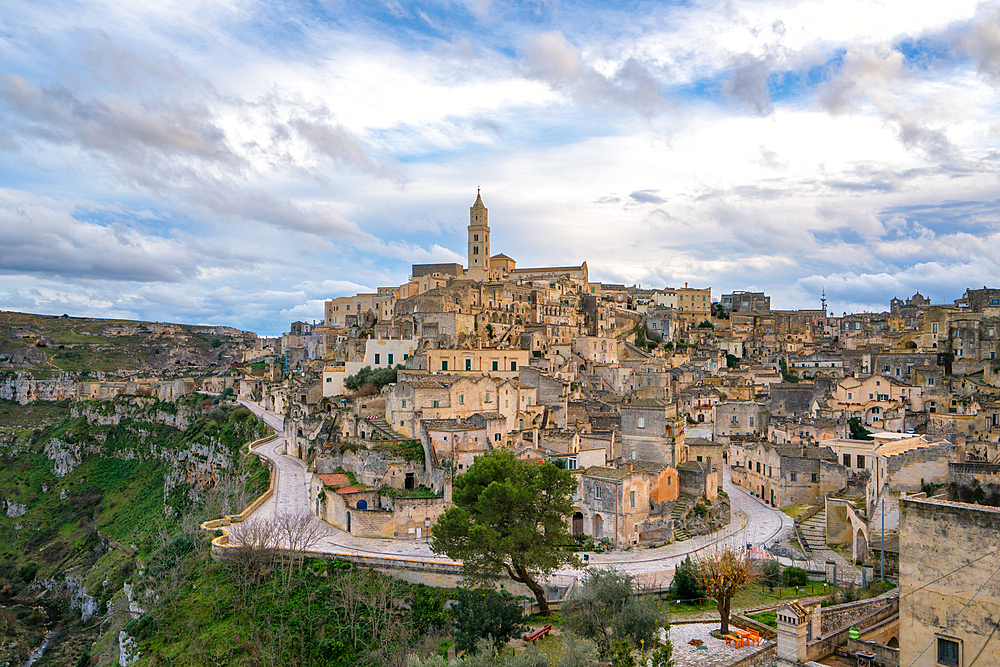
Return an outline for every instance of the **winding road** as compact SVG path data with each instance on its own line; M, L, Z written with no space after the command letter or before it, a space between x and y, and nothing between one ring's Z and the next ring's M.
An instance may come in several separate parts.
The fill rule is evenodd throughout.
M750 544L757 546L772 542L794 529L792 519L782 512L767 506L731 482L728 467L724 467L724 489L730 497L732 519L729 525L720 531L681 542L674 542L652 550L645 548L590 555L590 565L612 566L644 579L654 580L669 575L685 557L715 546L738 548ZM256 451L273 462L276 476L274 494L251 516L268 517L278 514L310 513L308 488L310 476L303 461L283 453L283 437L279 435L257 446ZM315 550L333 555L348 554L378 557L397 560L428 561L450 563L450 559L433 554L426 540L397 540L361 538L339 530L316 519L324 527L325 535ZM280 434L283 430L283 417L242 398L239 403L250 409ZM565 569L556 573L560 575L580 575L581 570Z

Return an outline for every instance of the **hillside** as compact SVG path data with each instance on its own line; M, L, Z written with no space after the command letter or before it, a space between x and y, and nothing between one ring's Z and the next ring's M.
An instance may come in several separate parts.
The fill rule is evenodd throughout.
M174 374L190 374L193 368L212 368L242 361L242 351L253 345L256 334L222 326L204 326L153 322L40 315L0 311L0 372L25 372L38 379L47 379L69 372L83 378L93 374L132 371L151 373L164 377Z
M102 637L110 644L110 633L125 624L128 606L155 603L145 595L132 594L126 584L146 569L167 544L198 542L200 520L237 511L266 488L270 474L257 458L246 453L245 445L267 431L248 410L198 395L190 395L170 404L153 398L130 396L107 401L19 405L4 401L0 408L4 429L0 444L0 557L0 665L21 665L49 634L50 646L37 666L89 664L80 658Z

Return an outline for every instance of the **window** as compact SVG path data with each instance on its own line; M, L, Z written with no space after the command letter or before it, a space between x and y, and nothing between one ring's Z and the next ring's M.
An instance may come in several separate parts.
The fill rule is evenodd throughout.
M401 406L402 408L406 408L406 401L404 398L401 402Z
M466 359L465 362L465 370L470 372L472 364L472 360L470 359Z
M441 370L443 371L447 371L448 369L448 364L447 360L442 360L441 365Z
M498 361L493 361L492 364L492 369L493 371L497 371L498 369Z
M332 382L332 378L331 377L327 377L325 380L325 382L329 383Z
M491 395L488 391L485 396L485 401L486 403L490 403L491 401Z
M509 408L509 399L505 399L505 408Z
M637 418L637 428L644 428L645 426L644 422L644 418L640 417L641 418Z
M600 486L596 486L595 489L595 498L597 499L601 499L602 497L602 490Z
M761 464L762 463L758 462L756 464L756 472L759 473L761 472Z
M749 418L749 426L752 427L754 426L754 418L755 417L751 416Z
M790 478L792 482L796 482L797 480L797 474L795 473L791 473L790 476Z
M474 241L477 242L478 242L479 238L478 239L478 234L475 234L474 237Z
M938 323L932 323L932 331L933 333L937 333L938 331Z
M960 646L958 642L950 639L938 637L937 642L937 649L938 653L937 662L940 664L958 667L959 663Z
M635 508L635 491L633 490L634 491L630 491L630 508Z
M738 417L737 415L733 415L731 418L731 424L733 425L737 425L738 423Z
M861 469L865 468L865 457L862 455L857 455L857 469Z
M812 473L811 476L811 482L814 483L818 482L818 474L816 473Z
M517 365L516 361L511 361L510 364L510 370L512 371L516 371L517 369Z
M494 434L494 440L498 442L501 441L501 433L498 432Z
M380 354L376 353L374 356L374 361L375 365L378 365L380 362Z
M433 400L432 405L433 408L439 408L440 406L439 400Z
M465 401L464 400L464 394L459 396L459 403L460 405L464 405Z
M851 459L850 454L844 454L843 457L843 463L844 467L851 467Z
M409 356L408 353L404 353L403 359L406 360L407 360Z
M394 355L392 354L388 354L388 365L391 366L393 365Z

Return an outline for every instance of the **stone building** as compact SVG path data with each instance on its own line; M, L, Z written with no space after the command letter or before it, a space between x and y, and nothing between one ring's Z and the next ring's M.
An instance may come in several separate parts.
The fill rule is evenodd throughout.
M740 446L736 444L731 445L729 458L732 481L754 495L777 507L784 507L795 504L817 504L828 493L843 489L847 480L847 472L837 461L834 452L827 447L813 446L787 446L758 442Z
M1000 664L1000 645L995 636L1000 614L1000 564L997 553L997 536L1000 532L1000 508L939 500L907 498L900 501L900 602L899 625L900 664L909 667L930 667L934 666L963 667Z
M621 405L622 456L627 459L650 461L674 466L689 459L684 441L684 419L677 414L676 404L659 399L635 399L630 403Z
M740 435L766 436L770 416L766 404L753 401L726 401L715 405L715 414L713 419L715 440L727 443L729 436Z

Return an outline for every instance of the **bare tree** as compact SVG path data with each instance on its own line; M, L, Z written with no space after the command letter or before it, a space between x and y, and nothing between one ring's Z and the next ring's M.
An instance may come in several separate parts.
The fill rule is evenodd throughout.
M290 583L293 566L297 563L300 574L307 552L315 549L321 542L326 532L320 521L307 512L298 514L283 514L275 517L275 524L280 547L288 550L287 566L284 571L284 583L287 587Z
M253 614L256 598L253 594L256 588L274 568L279 544L279 531L276 518L264 519L259 518L229 525L229 547L227 551L226 565L237 587L242 602Z
M755 567L747 552L738 553L730 549L720 549L697 559L695 575L699 584L704 591L716 600L721 619L721 632L725 634L729 633L729 621L732 597L740 590L752 584L757 578Z

